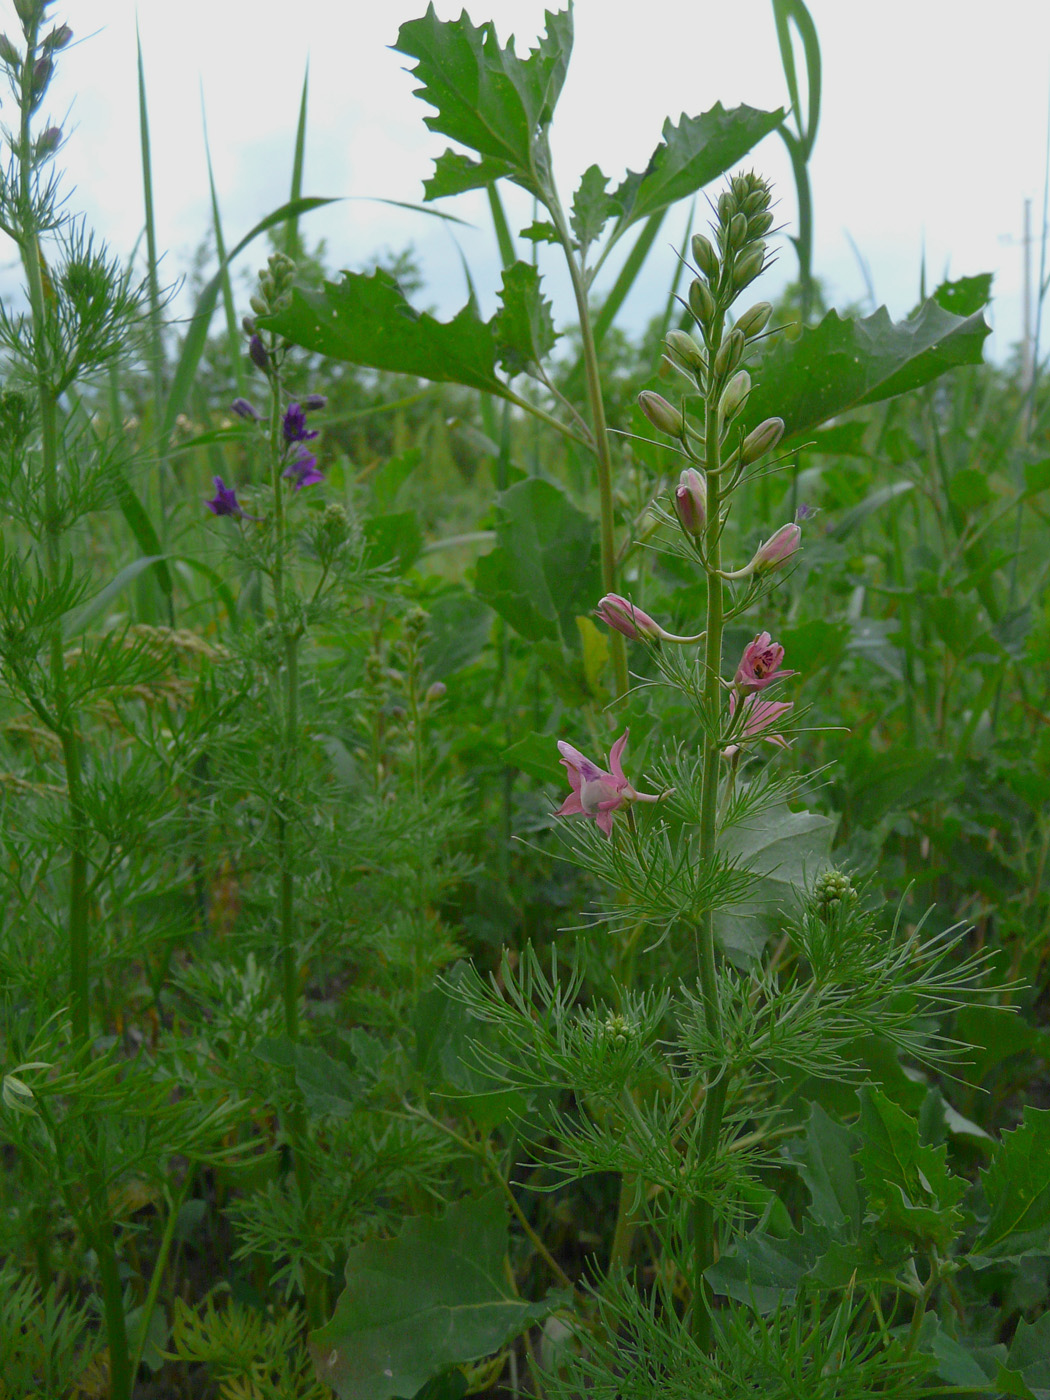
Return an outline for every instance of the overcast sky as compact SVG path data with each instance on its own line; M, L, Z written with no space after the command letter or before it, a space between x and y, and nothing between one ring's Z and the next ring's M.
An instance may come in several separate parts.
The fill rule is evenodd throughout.
M143 226L135 62L136 16L143 43L159 229L169 279L182 273L210 223L201 113L203 96L228 245L287 196L301 80L309 59L310 93L305 192L346 201L309 218L307 236L326 238L331 267L361 268L379 251L417 245L429 286L423 299L448 316L466 299L461 257L448 225L374 200L422 201L422 181L447 141L427 131L405 58L391 50L400 23L423 13L422 0L302 0L274 7L240 0L80 0L76 5L57 2L50 13L72 25L78 44L63 53L49 108L70 134L60 159L75 190L70 202L119 253L128 254ZM923 248L930 287L943 277L995 272L993 355L1003 357L1021 334L1023 201L1030 197L1036 234L1042 211L1050 66L1050 4L1039 0L893 0L809 0L822 45L824 76L821 124L811 168L815 218L815 267L838 305L868 302L856 244L877 296L899 318L917 301ZM566 198L592 161L617 183L626 168L642 169L657 143L664 116L697 115L716 102L774 108L787 100L769 0L576 0L576 47L552 132L558 182ZM441 206L477 225L454 233L484 298L500 279L484 200L470 194ZM625 319L636 327L660 307L686 216L684 206L670 214ZM513 32L522 52L544 26L543 5L532 0L470 0L474 23L492 18L503 41ZM752 162L776 182L782 218L793 228L796 199L780 137L771 136L757 149ZM795 273L794 252L785 242L765 294ZM551 271L556 308L570 315L563 279ZM508 194L521 226L532 219L528 202ZM459 1L434 0L441 19L458 16ZM4 29L17 30L10 0L0 0Z

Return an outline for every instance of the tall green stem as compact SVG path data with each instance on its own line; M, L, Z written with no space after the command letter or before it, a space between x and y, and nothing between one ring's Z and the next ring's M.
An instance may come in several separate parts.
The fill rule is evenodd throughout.
M44 260L34 215L33 162L31 119L39 18L31 23L22 75L19 151L20 184L19 249L25 274L33 329L36 386L40 420L41 463L44 501L45 573L49 589L58 592L61 577L63 528L58 489L59 428L57 401L50 371ZM86 1042L90 1028L87 822L83 804L82 760L75 716L69 712L62 631L56 621L49 636L50 681L66 780L71 834L68 922L69 958L69 995L74 1040Z
M721 660L724 619L724 585L719 573L721 566L720 536L721 532L719 382L709 370L704 401L704 439L707 492L707 518L705 538L707 573L707 603L704 694L706 714L717 717L722 709ZM708 1200L698 1197L693 1205L694 1242L695 1248L691 1329L699 1345L709 1351L714 1343L709 1291L703 1274L716 1258L716 1223L712 1206ZM716 735L707 734L704 741L699 854L701 866L710 865L716 854L720 752ZM718 993L713 909L706 909L698 927L699 973L707 1032L713 1045L721 1042L721 1020ZM700 1170L717 1152L726 1095L726 1076L723 1068L707 1085L697 1150L697 1166ZM711 362L722 339L722 317L713 325L709 348Z
M289 810L295 799L299 734L299 625L290 616L287 593L286 556L288 542L284 482L281 475L282 449L282 424L279 380L275 374L271 381L270 446L275 528L273 580L276 623L283 650L282 722L280 726L280 750L277 817L278 895L278 927L285 1034L290 1042L297 1042L300 1035L299 1005L300 981L297 934L294 824ZM305 1210L311 1193L311 1184L305 1152L306 1119L302 1101L297 1097L287 1117L289 1143L299 1198ZM323 1277L309 1264L304 1269L307 1313L311 1326L318 1327L323 1321L325 1290Z

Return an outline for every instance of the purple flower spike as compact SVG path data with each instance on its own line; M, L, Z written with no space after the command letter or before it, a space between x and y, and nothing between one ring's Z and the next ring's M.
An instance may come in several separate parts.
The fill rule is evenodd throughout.
M283 433L287 443L302 442L314 439L319 436L318 431L308 431L306 425L306 412L303 406L293 401L285 412L283 419Z
M239 519L257 520L257 518L245 514L237 499L235 487L226 487L221 477L216 476L212 479L216 490L216 495L213 499L206 502L207 508L217 517L230 516Z
M304 449L282 472L282 476L293 481L295 490L299 490L305 486L315 484L324 480L324 474L318 469L316 458Z
M261 415L247 399L239 397L233 400L230 406L232 411L240 417L247 420L254 421L261 421Z

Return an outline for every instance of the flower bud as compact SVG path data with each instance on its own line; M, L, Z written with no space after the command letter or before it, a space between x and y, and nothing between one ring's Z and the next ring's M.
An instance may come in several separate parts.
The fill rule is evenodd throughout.
M0 33L0 61L16 70L20 67L21 57L17 49L7 35Z
M790 523L782 526L759 548L751 562L751 569L758 574L772 572L784 566L799 550L801 538L801 529L796 523Z
M764 212L749 218L748 224L750 238L759 238L769 231L773 224L773 214L769 212Z
M688 297L690 311L699 324L706 325L714 318L716 309L715 300L708 285L700 279L694 279L690 285Z
M655 640L663 636L663 629L648 615L633 605L628 599L616 594L609 594L601 599L595 611L597 616L609 626L631 640L639 640L644 637Z
M728 383L722 395L720 409L723 420L727 423L738 413L746 400L751 388L751 378L746 370L739 370Z
M55 28L43 41L43 47L50 50L55 50L63 48L69 43L73 36L72 31L68 25L64 24Z
M257 315L264 316L269 314L271 308L266 300L257 294L253 294L249 299L249 304L251 308Z
M62 130L57 127L49 127L39 136L34 144L34 152L37 156L41 157L53 154L58 149L62 139Z
M232 411L240 417L246 420L253 421L261 421L261 415L248 400L242 397L238 397L233 400L230 406Z
M254 317L244 316L241 322L242 329L249 338L256 333L256 322Z
M304 410L309 412L321 410L327 406L328 401L327 396L319 393L312 393L305 396L301 401L301 405Z
M731 374L739 363L742 356L745 344L744 335L735 327L723 341L716 354L713 367L716 378L721 379Z
M249 355L253 363L260 369L266 371L269 366L269 356L259 335L253 333L249 345Z
M733 271L732 284L734 292L739 292L758 276L762 273L765 256L765 247L762 241L754 244L735 266Z
M747 177L743 175L738 175L731 180L730 186L737 202L742 204L751 194L751 188L750 183Z
M737 213L732 218L727 229L726 238L727 247L735 249L742 248L747 238L748 228L748 221L744 213Z
M672 436L680 438L684 435L685 427L682 413L660 395L651 391L642 391L638 397L639 405L643 413L654 427Z
M733 216L737 212L735 198L731 191L724 191L719 197L716 205L718 218L721 224L728 225Z
M741 445L740 458L742 465L748 465L776 446L783 435L785 426L783 419L772 417L763 421L745 437Z
M429 703L434 703L444 697L447 692L447 685L441 681L435 681L430 685L425 693L425 700Z
M681 526L685 533L694 537L702 535L706 527L707 497L706 483L701 473L694 468L688 468L681 473L679 484L674 493L674 508Z
M750 339L762 333L771 318L773 309L770 303L764 301L755 304L740 316L734 326L741 331L745 338Z
M719 260L714 247L706 236L699 234L694 234L691 241L691 245L693 258L700 272L711 281L717 280L719 269Z
M694 371L701 370L705 367L706 361L701 348L697 343L688 333L678 330L672 330L666 335L665 340L673 358L686 368Z

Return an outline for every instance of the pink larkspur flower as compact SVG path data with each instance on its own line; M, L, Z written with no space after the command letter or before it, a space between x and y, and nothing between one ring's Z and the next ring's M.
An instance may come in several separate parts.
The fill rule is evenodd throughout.
M743 696L763 689L774 682L798 674L792 670L782 670L780 666L785 654L783 646L773 642L768 632L761 632L745 649L734 677L734 688Z
M610 772L603 770L565 741L557 742L562 764L566 767L572 791L555 815L583 814L594 818L598 826L607 836L611 834L614 812L620 807L635 801L659 801L659 796L640 793L634 789L624 774L620 759L629 737L629 731L625 730L622 736L614 742L609 755Z
M743 714L743 740L760 737L780 748L790 747L781 734L764 733L793 709L793 702L764 701L759 699L757 694L749 694L742 700ZM737 696L734 690L729 697L730 716L734 718L737 708ZM730 757L738 751L740 744L733 743L723 750L723 757Z

